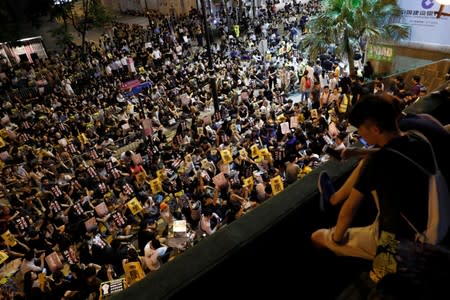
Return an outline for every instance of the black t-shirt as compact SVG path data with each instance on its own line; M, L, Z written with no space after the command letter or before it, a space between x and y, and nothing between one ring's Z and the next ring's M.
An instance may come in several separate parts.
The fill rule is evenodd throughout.
M62 280L58 284L53 281L50 282L51 292L51 298L49 299L55 300L59 300L63 297L65 292L71 287L70 282L64 279L63 280Z
M428 212L428 176L421 171L411 162L397 154L387 150L388 147L396 150L407 156L430 172L434 172L431 151L428 143L415 136L407 135L390 141L386 146L371 155L364 166L355 187L355 189L368 196L374 189L378 196L380 208L379 223L379 232L384 231L396 234L396 236L410 239L414 239L415 233L405 220L401 217L400 213L403 213L414 226L421 232L426 228Z

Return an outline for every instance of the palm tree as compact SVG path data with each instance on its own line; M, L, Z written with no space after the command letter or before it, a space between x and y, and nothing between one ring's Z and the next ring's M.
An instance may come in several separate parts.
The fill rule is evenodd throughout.
M347 57L351 75L355 73L354 60L354 52L353 47L358 43L363 46L362 51L366 49L368 43L373 43L380 40L396 40L407 37L409 33L408 27L402 24L394 23L395 18L400 17L401 11L395 0L324 0L322 10L308 22L308 32L304 37L302 43L303 47L308 47L310 56L315 58L319 54L325 52L328 46L333 43L337 45L337 50L339 54L343 54Z

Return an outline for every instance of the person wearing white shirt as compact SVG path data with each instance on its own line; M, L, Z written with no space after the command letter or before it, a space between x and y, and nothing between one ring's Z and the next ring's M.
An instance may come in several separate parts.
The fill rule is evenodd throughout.
M30 271L37 272L41 272L44 265L44 263L45 253L42 253L40 257L40 266L35 265L35 255L34 251L30 251L26 253L26 254L23 261L22 262L19 270L22 277L23 279L23 275Z
M270 198L270 196L267 192L266 194L266 188L270 183L269 184L270 179L268 175L266 174L262 174L261 178L262 180L256 184L256 196L259 203L261 203Z
M336 78L334 73L332 72L330 72L329 75L329 87L332 92L335 88L339 87L338 86L338 79Z
M35 254L34 250L31 250L26 253L24 258L20 266L18 273L16 277L16 283L19 289L23 291L24 279L24 275L31 271L37 273L43 271L45 254L46 253L42 253L40 257L40 266L36 265L35 262Z
M340 133L336 136L335 141L336 146L333 148L336 150L341 151L345 149L346 147L345 142L345 138L346 140L347 134L345 133Z
M155 63L155 65L160 66L161 64L161 53L159 49L157 47L152 53L153 58Z
M220 217L215 213L213 213L209 211L205 211L201 216L200 225L201 230L208 235L213 235L211 234L215 233L219 226L220 222ZM217 224L212 228L211 220L214 218L217 220Z
M120 60L122 67L123 68L127 68L128 63L127 61L127 57L123 55Z

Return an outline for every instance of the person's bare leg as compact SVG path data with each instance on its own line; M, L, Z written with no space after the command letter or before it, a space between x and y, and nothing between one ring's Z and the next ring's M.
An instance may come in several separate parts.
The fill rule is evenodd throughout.
M360 172L365 160L363 159L362 159L355 168L340 189L339 189L330 197L330 201L331 205L335 206L341 203L347 199L358 178L359 178Z

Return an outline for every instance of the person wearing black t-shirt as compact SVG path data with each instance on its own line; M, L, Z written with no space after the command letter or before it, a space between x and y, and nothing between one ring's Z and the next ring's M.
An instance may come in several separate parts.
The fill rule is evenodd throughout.
M370 260L374 259L381 249L388 249L392 259L384 261L384 272L372 272L371 277L375 282L389 272L396 272L398 261L398 241L403 240L413 241L416 233L401 215L407 215L409 220L421 233L426 228L428 213L428 177L409 161L388 149L393 149L408 157L430 172L434 173L433 159L430 144L421 137L413 134L405 134L400 131L397 124L398 113L392 103L381 96L367 96L357 103L352 110L349 119L351 124L358 128L358 133L370 144L380 148L368 156L361 168L360 174L348 197L343 204L335 227L331 229L320 229L312 234L312 241L316 246L327 248L339 255L359 257ZM364 200L369 199L372 194L378 208L378 216L372 225L356 228L349 228L355 216L359 207Z
M50 281L51 295L50 299L53 300L60 300L64 295L67 290L69 290L70 286L70 282L64 278L64 276L62 272L58 270L52 273L52 281Z

